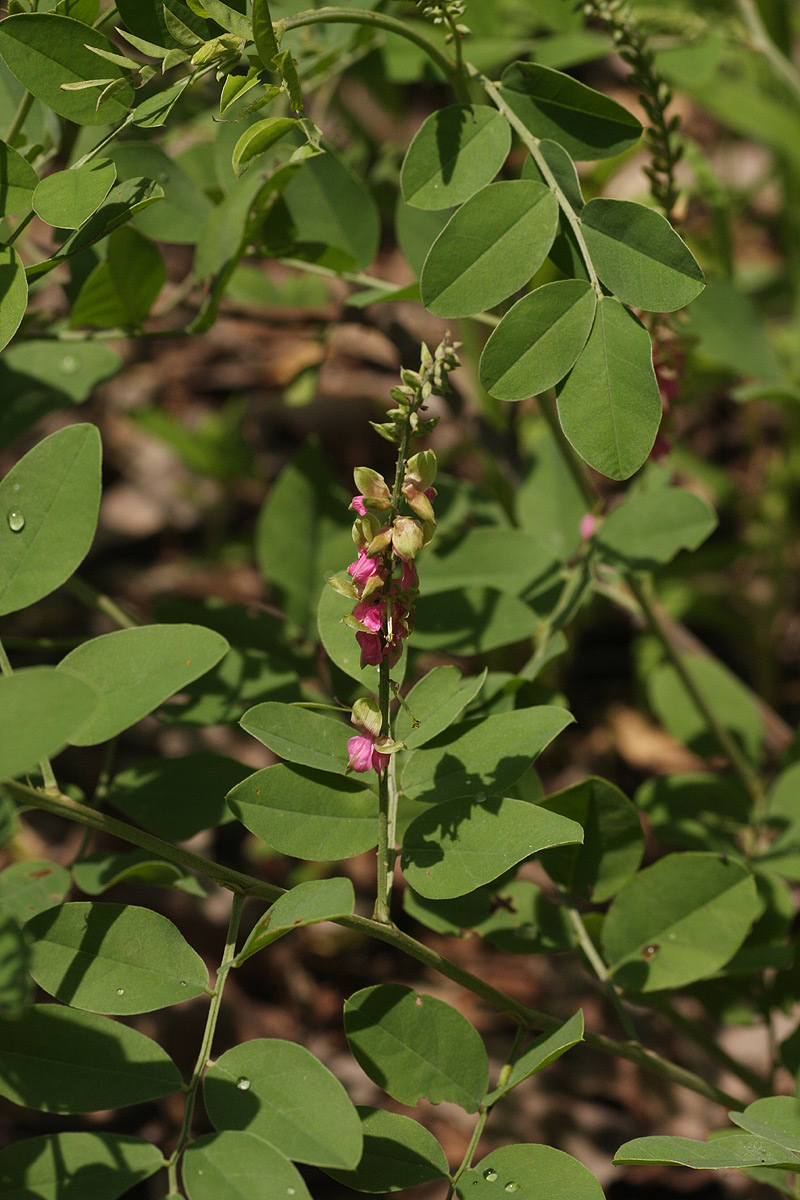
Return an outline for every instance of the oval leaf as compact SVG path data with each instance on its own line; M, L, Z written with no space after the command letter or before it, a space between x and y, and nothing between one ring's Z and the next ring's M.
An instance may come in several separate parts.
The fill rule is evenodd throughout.
M637 142L642 132L642 125L628 110L612 100L563 73L536 63L516 62L507 67L502 77L501 96L536 138L554 140L575 159L582 161L606 158L620 153Z
M367 1075L398 1101L413 1107L422 1096L436 1104L447 1101L458 1104L468 1112L477 1112L488 1083L488 1060L482 1040L472 1025L456 1010L442 1001L400 985L379 985L361 990L347 1000L344 1010L344 1028L352 1053Z
M800 1102L796 1097L786 1096L763 1097L752 1103L742 1112L729 1112L729 1117L732 1122L753 1135L765 1138L800 1156Z
M297 885L278 899L256 925L233 963L238 966L253 954L297 928L352 915L355 910L355 896L352 882L344 877L319 880L311 880Z
M696 1141L685 1137L658 1136L638 1138L624 1144L614 1157L614 1163L621 1165L658 1164L686 1166L695 1169L743 1169L757 1167L779 1167L789 1170L800 1170L800 1159L771 1142L751 1135L734 1133L705 1142Z
M101 489L101 442L96 426L82 423L65 427L42 440L19 461L0 483L0 616L36 602L56 589L72 575L88 552L96 529Z
M437 803L412 821L404 837L401 865L406 879L420 895L434 899L447 899L463 895L499 877L504 871L546 847L582 841L583 832L579 824L525 801L494 796L480 801L469 797Z
M18 329L26 310L28 294L28 287L26 273L18 254L14 248L6 246L0 249L0 351L11 341Z
M70 872L53 862L39 859L11 864L0 873L0 910L14 917L18 922L23 923L40 913L62 903L71 886Z
M538 150L569 203L576 213L580 213L584 205L580 182L574 162L564 148L556 142L545 139L539 142ZM549 186L549 182L543 173L533 155L529 155L523 164L521 177L539 180Z
M14 1019L20 1016L32 1001L32 986L29 972L30 946L17 921L11 916L0 910L0 1019ZM3 1174L0 1169L0 1182Z
M255 773L234 788L227 798L230 809L246 827L281 853L318 861L332 861L354 856L373 848L377 842L377 796L369 788L350 779L340 778L307 769L278 764Z
M638 203L597 197L581 210L582 231L595 268L601 281L625 303L654 312L670 312L685 306L698 296L705 286L703 272L688 248L663 215Z
M501 1200L511 1190L519 1200L567 1200L603 1200L604 1194L600 1185L587 1168L566 1153L546 1145L527 1144L523 1145L505 1145L487 1155L471 1170L464 1172L460 1178L456 1193L458 1200ZM509 1184L517 1185L509 1189Z
M499 112L487 106L454 105L437 111L427 118L411 143L402 166L400 179L403 196L407 203L419 209L439 210L460 204L493 180L505 161L511 146L511 131L508 123Z
M187 684L201 676L218 662L229 648L226 640L213 630L193 625L170 624L145 626L120 630L96 638L79 646L64 658L56 669L86 682L98 693L99 701L94 714L71 739L72 745L92 745L110 739L148 714Z
M349 760L347 742L356 732L353 726L303 708L276 702L265 702L248 710L241 719L240 724L245 730L286 761L337 774L344 774Z
M183 1157L182 1176L188 1200L259 1200L286 1200L289 1195L298 1200L312 1200L300 1173L279 1151L259 1138L246 1132L226 1131L199 1138L189 1144Z
M717 660L703 654L688 654L683 656L684 665L692 677L696 687L714 711L718 720L736 740L750 760L757 763L762 756L765 731L763 720L753 695L736 676ZM710 757L719 753L719 745L714 734L709 729L705 715L698 707L672 664L664 661L650 672L646 680L648 698L653 709L668 731L699 755Z
M0 779L12 778L35 768L38 762L59 752L89 718L97 705L97 694L82 681L58 673L50 667L30 667L0 678Z
M327 1170L328 1174L345 1186L360 1192L381 1193L396 1191L448 1177L449 1167L442 1148L435 1138L424 1126L405 1116L361 1105L357 1110L361 1119L364 1142L362 1157L357 1167L351 1171Z
M410 797L418 800L439 802L453 798L502 794L516 782L543 750L574 719L566 710L548 706L537 706L493 715L454 726L409 758L402 775L402 788Z
M60 1200L67 1196L91 1196L91 1200L116 1200L140 1182L152 1176L163 1164L163 1155L157 1146L133 1137L112 1133L80 1132L54 1132L46 1135L20 1140L0 1150L0 1191L6 1200L26 1200L34 1195L39 1200Z
M506 1083L489 1094L484 1101L488 1104L493 1104L502 1096L532 1075L544 1069L574 1046L583 1040L584 1032L584 1022L583 1013L580 1009L575 1015L554 1031L543 1034L536 1039L514 1064Z
M487 674L486 668L480 675L463 678L456 666L437 667L429 672L411 689L406 698L406 707L400 709L396 718L395 729L396 737L404 742L411 750L428 742L448 728L480 691Z
M701 498L682 488L669 486L627 496L610 514L597 531L596 542L614 558L636 568L649 569L670 562L681 549L695 549L704 542L718 524L715 513Z
M558 205L554 195L543 185L534 181L516 180L490 184L475 195L455 213L431 247L423 267L420 283L423 303L434 314L446 317L468 316L493 307L529 281L546 257L556 232L558 221Z
M529 605L515 597L490 588L461 588L456 590L421 596L417 603L413 644L415 648L459 655L474 655L486 653L501 646L519 643L533 636L539 627L540 619Z
M76 901L43 912L25 925L33 940L31 973L36 982L49 994L71 1007L91 1012L122 1015L157 1010L201 994L208 985L208 972L202 960L167 918L151 910L131 905Z
M0 1023L0 1093L16 1103L45 1112L68 1114L101 1111L139 1103L177 1091L183 1083L177 1067L159 1045L139 1032L104 1017L75 1011L56 1005L36 1005L15 1022Z
M38 176L28 161L15 150L4 142L0 140L0 216L4 217L14 215L30 207L33 192L38 182Z
M116 179L116 166L108 161L95 160L81 168L61 171L48 176L39 183L33 197L33 207L39 217L48 224L57 228L77 229L96 211L106 198Z
M635 876L616 896L602 925L602 944L616 984L630 991L652 991L680 987L699 979L708 978L725 965L741 945L762 908L753 877L741 863L712 854L687 852L668 855Z
M642 465L651 450L661 420L662 404L653 366L649 334L623 306L613 299L604 298L599 301L595 321L587 342L571 372L559 387L558 412L564 432L578 454L591 466L612 479L626 479Z
M270 117L257 122L249 127L238 140L233 150L232 161L233 168L237 176L241 175L248 164L256 157L269 149L283 137L297 128L297 120L286 117Z
M98 104L102 88L63 90L63 85L101 78L122 80L127 74L121 67L93 53L87 45L112 53L116 50L105 37L82 22L60 15L39 13L23 14L8 17L0 23L0 54L10 70L29 92L59 115L80 125L102 125L116 123L124 119L133 100L133 89L127 81Z
M202 830L218 826L233 819L223 797L250 773L248 766L226 757L207 753L198 753L171 759L146 759L114 776L108 798L110 803L146 829L170 841L186 841Z
M291 1160L320 1166L352 1169L359 1161L362 1149L362 1133L358 1115L342 1085L323 1064L301 1045L278 1039L253 1039L237 1046L222 1055L207 1072L204 1084L204 1100L209 1117L218 1130L244 1130L267 1142Z
M520 299L503 318L491 335L483 351L480 364L481 383L490 394L502 400L516 401L539 394L559 382L573 366L587 340L594 321L597 301L594 291L588 281L564 280L542 286Z

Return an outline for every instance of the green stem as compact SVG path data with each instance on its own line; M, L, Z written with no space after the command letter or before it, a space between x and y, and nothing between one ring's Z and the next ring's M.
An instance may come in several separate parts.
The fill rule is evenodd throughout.
M781 52L769 35L755 0L736 0L739 11L750 36L753 48L765 57L775 72L796 95L800 98L800 74L789 60Z
M451 60L441 51L437 45L413 26L387 14L365 10L327 7L299 13L276 22L274 26L276 36L279 42L285 33L295 29L316 24L333 23L356 24L379 28L405 38L418 46L440 70L451 85L460 101L468 103L469 97L463 80Z
M31 92L26 91L23 95L4 139L7 144L11 145L21 132L34 101L34 97Z
M389 796L388 801L388 823L387 838L389 869L386 886L387 906L390 906L396 849L396 839L398 800L399 799L396 775L397 763L397 756L391 754L387 771L387 780Z
M596 948L577 909L567 903L565 908L580 945L596 976L603 986L618 1016L621 1025L628 1038L634 1041L639 1039L631 1017L625 1008L611 979L607 968Z
M373 916L375 920L384 923L390 923L391 919L389 906L390 886L389 882L393 863L390 863L390 853L393 849L389 844L389 784L387 767L379 774L378 848L377 846L377 893ZM379 704L381 715L381 736L387 736L389 732L389 676L390 670L388 659L384 656L379 665Z
M19 802L94 828L138 846L166 860L201 874L224 888L272 903L286 892L281 888L212 861L64 796L53 796L16 781L3 781L3 787ZM355 932L384 942L469 991L499 1011L504 1012L526 1030L553 1031L562 1024L558 1018L526 1006L395 927L362 917L354 916L340 918L336 923ZM584 1039L587 1045L601 1052L631 1061L650 1073L670 1081L727 1108L740 1107L741 1101L692 1072L632 1042L621 1042L598 1034L588 1033Z
M580 218L573 208L547 163L539 148L541 139L535 137L516 114L506 103L497 87L481 72L470 64L466 64L466 68L472 78L478 81L492 102L508 121L530 153L554 195L571 228L585 264L590 281L597 295L602 296L602 289L582 233Z
M236 941L245 897L241 894L234 894L224 951L212 995L200 1050L187 1091L183 1120L177 1143L168 1162L168 1177L170 1193L178 1194L177 1169L180 1157L190 1138L196 1098L204 1072L209 1063L213 1040L220 1009L225 982L236 952Z
M64 585L65 589L77 599L89 607L101 612L121 628L136 628L140 623L130 616L108 596L100 592L85 581L73 575Z

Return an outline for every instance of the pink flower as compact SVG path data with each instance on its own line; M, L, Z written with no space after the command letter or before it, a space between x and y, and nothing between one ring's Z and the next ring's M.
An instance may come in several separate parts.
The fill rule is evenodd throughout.
M362 589L370 578L380 572L380 563L378 559L367 555L366 549L362 549L359 553L358 559L348 567L348 572L351 576L357 588Z
M350 507L356 511L361 516L366 516L367 510L364 502L366 498L362 495L358 495L353 497Z
M418 576L414 561L410 559L402 559L402 570L400 582L400 588L404 591L418 588Z
M383 628L387 598L375 595L358 602L353 612L355 619L363 623L371 633L377 633Z
M597 526L597 519L595 515L591 513L585 513L580 522L579 529L581 538L588 541L593 536Z
M383 656L382 638L379 632L372 633L358 631L355 636L361 651L361 667L369 665L379 666Z
M365 731L363 734L357 735L349 739L347 744L350 767L355 771L361 773L373 769L379 772L385 769L389 761L389 756L381 753L375 748L374 741L370 733Z

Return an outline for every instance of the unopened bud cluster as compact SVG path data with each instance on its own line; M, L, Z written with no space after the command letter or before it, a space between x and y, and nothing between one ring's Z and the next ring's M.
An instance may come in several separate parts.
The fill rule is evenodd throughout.
M457 23L464 14L466 5L464 0L440 0L440 2L432 2L432 0L417 0L417 4L425 17L432 21L434 25L446 24L458 33L463 36L469 33L469 27Z

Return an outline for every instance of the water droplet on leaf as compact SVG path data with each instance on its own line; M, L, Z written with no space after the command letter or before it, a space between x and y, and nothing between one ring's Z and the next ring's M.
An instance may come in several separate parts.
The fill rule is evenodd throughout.
M25 525L25 517L18 509L11 509L7 515L7 520L10 530L16 533L21 531Z
M182 980L180 982L180 986L182 987L186 987L188 986L186 981Z
M117 988L116 990L116 994L120 996L124 995L124 988Z
M483 1173L484 1179L489 1182L493 1182L497 1180L498 1176L497 1171L490 1167L487 1167Z
M251 1087L251 1082L249 1078L245 1077L241 1077L236 1080L236 1085L239 1090L247 1090Z
M513 1181L509 1181L505 1186L504 1190L508 1193L514 1193L518 1191L520 1185Z
M67 374L74 374L78 368L78 364L76 360L73 356L69 355L62 358L61 367L62 371Z
M481 804L486 801L487 797L485 793L477 793L474 798L476 803Z
M287 1194L291 1196L295 1195L296 1191L297 1190L293 1187L287 1187Z

